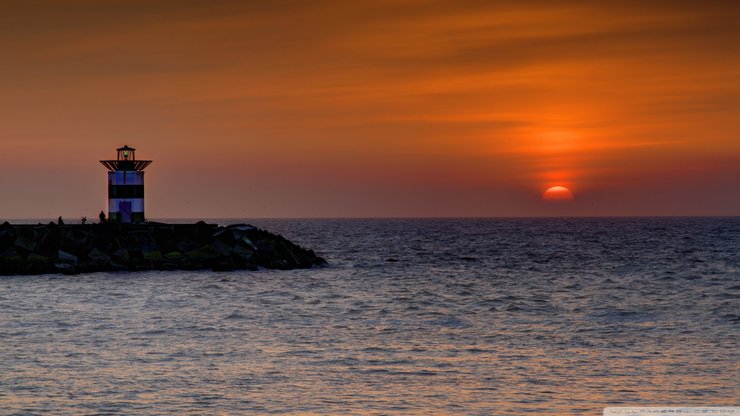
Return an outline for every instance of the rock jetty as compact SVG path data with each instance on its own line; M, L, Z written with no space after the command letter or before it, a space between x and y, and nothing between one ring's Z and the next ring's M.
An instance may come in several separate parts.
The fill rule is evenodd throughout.
M304 249L282 237L249 225L219 226L202 222L194 224L168 224L152 222L134 225L112 223L65 225L50 224L46 225L12 225L6 222L0 226L0 275L60 273L81 273L105 271L193 270L209 269L219 271L232 270L254 270L258 268L285 269L307 268L326 264L325 260L310 250Z

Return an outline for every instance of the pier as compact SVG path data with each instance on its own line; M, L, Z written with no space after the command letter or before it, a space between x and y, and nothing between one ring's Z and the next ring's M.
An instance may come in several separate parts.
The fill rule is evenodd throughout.
M278 269L308 268L323 265L327 262L310 250L304 249L281 236L244 224L221 226L201 222L193 224L169 224L153 222L137 224L125 224L114 222L95 224L60 225L55 223L32 225L13 225L6 222L0 226L0 275L61 273L82 273L107 271L184 270L255 270L259 268Z

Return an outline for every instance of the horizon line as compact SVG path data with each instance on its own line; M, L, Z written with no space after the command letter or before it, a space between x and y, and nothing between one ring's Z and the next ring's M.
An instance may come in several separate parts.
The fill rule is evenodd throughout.
M299 216L293 217L288 216L280 217L219 217L215 216L197 217L161 217L149 218L146 222L187 221L197 222L202 221L261 220L390 220L491 220L530 219L606 219L669 218L740 218L740 214L712 215L651 215L587 215L541 216L536 215L508 216L335 216L317 216L303 217ZM12 224L16 221L24 223L35 223L56 222L56 218L37 217L35 218L8 218L0 219L0 224L6 222ZM82 218L61 216L67 219L70 224L79 223ZM97 224L98 220L87 220L87 224Z

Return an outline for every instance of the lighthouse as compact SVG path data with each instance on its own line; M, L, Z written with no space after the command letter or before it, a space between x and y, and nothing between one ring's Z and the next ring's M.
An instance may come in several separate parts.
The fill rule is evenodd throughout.
M131 224L145 221L144 210L144 169L153 161L149 160L136 160L135 149L126 145L117 149L117 160L100 160L100 162L108 169L108 217L110 221Z

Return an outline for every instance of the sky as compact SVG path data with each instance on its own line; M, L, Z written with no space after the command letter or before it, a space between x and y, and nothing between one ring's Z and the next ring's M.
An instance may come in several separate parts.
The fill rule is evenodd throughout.
M107 204L107 175L99 160L115 158L115 149L125 144L137 148L137 158L155 161L146 169L146 213L149 218L605 216L666 215L740 215L740 15L736 1L387 0L243 1L211 0L4 0L0 6L0 219L96 216ZM551 186L568 187L574 200L544 201L542 195Z

